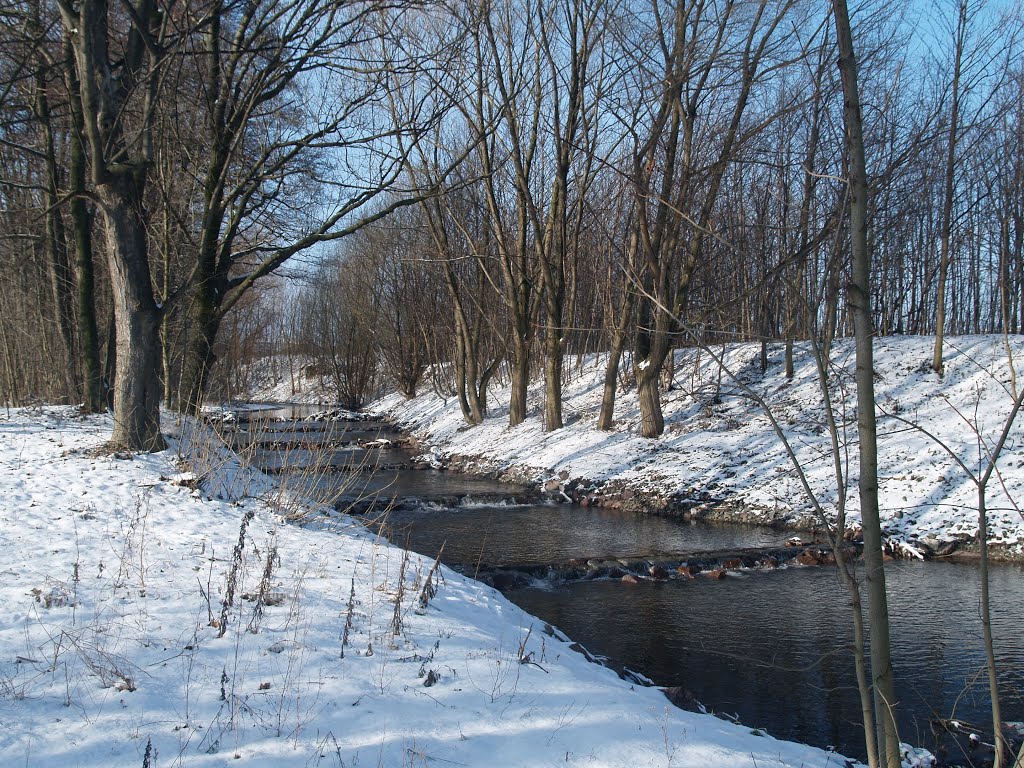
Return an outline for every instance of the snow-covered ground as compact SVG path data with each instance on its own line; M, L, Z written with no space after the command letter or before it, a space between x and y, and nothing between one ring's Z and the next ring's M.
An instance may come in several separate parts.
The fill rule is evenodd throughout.
M792 464L763 409L735 383L741 380L771 408L794 450L814 492L826 509L835 510L837 484L817 367L807 345L797 345L795 378L787 381L782 371L783 345L771 345L767 373L760 371L760 345L748 344L715 349L725 364L723 369L708 351L685 350L677 353L674 386L664 397L666 434L652 441L638 436L639 410L635 389L619 392L614 432L596 431L605 358L566 359L565 428L546 434L541 427L543 390L539 380L530 387L530 417L516 428L507 427L508 386L497 383L490 392L491 416L481 425L467 429L456 399L427 391L408 403L395 394L372 406L421 436L439 457L478 456L480 469L514 472L545 484L553 479L578 488L593 484L595 499L603 487L630 488L644 496L658 495L731 502L729 509L743 509L746 519L806 521L812 510ZM949 457L952 451L976 477L981 473L1011 411L1015 388L1024 387L1024 339L980 336L949 338L943 378L930 371L931 337L885 337L875 343L876 397L879 408L879 477L883 523L892 542L914 544L973 539L977 533L977 489L970 475ZM990 537L1004 555L1024 557L1024 519L1018 506L1024 498L1024 416L1017 418L988 487ZM831 394L842 429L842 463L848 478L850 522L856 525L858 514L853 343L842 339L834 346L829 373Z
M302 355L261 357L253 364L243 366L239 384L249 388L249 399L269 403L315 404L332 402L338 395L330 376L320 375L314 361Z
M106 417L77 418L69 408L0 412L0 600L0 765L5 766L488 766L649 766L834 768L846 764L837 754L779 741L716 718L677 710L655 689L630 685L586 658L493 590L444 569L431 575L433 563L378 540L347 517L314 515L262 476L245 473L212 441L172 441L172 448L160 454L127 455L102 452L112 424ZM456 430L440 404L425 399L412 407L451 438ZM463 435L474 442L503 431L497 420ZM538 461L578 466L551 445ZM560 438L584 446L582 424ZM537 428L528 424L513 435L532 436Z

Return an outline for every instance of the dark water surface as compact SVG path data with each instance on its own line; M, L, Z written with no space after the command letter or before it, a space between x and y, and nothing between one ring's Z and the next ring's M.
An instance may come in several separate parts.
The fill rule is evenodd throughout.
M845 754L863 757L864 747L850 645L851 627L847 597L832 566L732 573L722 580L703 579L627 584L617 580L539 583L505 591L510 599L596 653L667 686L683 686L708 707L737 716L742 723L778 737L836 749ZM392 540L431 556L444 544L444 560L452 565L539 563L578 558L632 557L780 545L789 534L769 529L686 523L677 520L548 503L514 503L525 489L434 470L399 469L374 472L295 473L289 481L344 498L373 495L406 502L385 517ZM929 721L954 717L991 733L978 604L980 574L973 564L897 562L886 566L901 735L903 741L937 748ZM997 564L991 567L993 621L1006 721L1024 721L1024 566ZM333 451L297 449L259 452L257 462L273 468L309 466L313 462L390 465L411 457L395 447L368 449L350 444ZM363 440L397 436L390 427L367 422L303 424L301 430L316 428L326 444L344 430ZM301 441L305 434L270 422L273 439ZM955 753L959 746L947 739L941 744Z
M852 657L846 649L852 636L848 602L833 567L797 567L730 577L720 581L702 579L634 585L605 580L507 591L507 596L526 610L555 625L593 651L647 675L660 684L684 686L709 707L737 715L746 726L763 728L777 737L823 746L834 745L843 754L862 755L864 751ZM887 565L887 583L902 740L921 745L934 745L929 721L938 717L956 717L991 731L978 602L980 582L977 568L970 564L900 562ZM1024 568L1000 564L992 569L993 623L1002 681L1004 720L1024 720L1024 588Z
M709 552L729 548L782 546L790 533L759 527L683 523L673 518L657 517L570 504L539 503L519 505L473 504L441 509L428 507L398 510L387 517L395 542L409 542L409 547L424 554L436 555L443 543L445 563L465 565L480 562L490 565L507 565L563 562L573 558L632 558L661 554Z

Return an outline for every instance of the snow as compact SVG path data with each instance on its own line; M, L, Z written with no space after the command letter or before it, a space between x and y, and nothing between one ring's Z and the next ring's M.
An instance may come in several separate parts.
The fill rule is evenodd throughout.
M318 404L329 403L336 398L336 390L330 386L330 377L319 375L317 367L312 360L304 357L285 356L279 357L260 358L257 365L247 367L244 376L249 382L254 395L251 399L272 403Z
M826 510L836 510L837 484L816 365L807 344L796 345L794 380L784 378L782 344L770 345L768 372L761 372L759 344L735 344L713 351L724 361L724 370L707 350L677 351L673 389L664 394L665 434L656 440L639 437L639 405L634 387L618 394L615 427L610 433L596 430L606 357L567 358L563 409L567 424L563 429L545 433L542 428L543 386L534 380L529 391L529 418L514 429L507 425L509 386L498 381L487 395L492 410L484 424L467 429L455 398L427 392L408 402L392 394L371 407L418 434L440 457L477 456L480 470L525 474L540 484L556 479L601 487L611 483L645 492L732 503L748 520L806 522L813 512L794 469L761 406L744 393L737 380L753 390L769 406L788 438L815 494ZM984 469L986 452L995 444L1012 405L1014 387L1024 387L1024 339L968 335L947 340L942 378L929 369L933 339L926 337L886 337L875 340L876 398L878 404L880 504L885 531L893 546L908 552L921 550L921 542L973 540L977 534L977 490L972 480L948 455L952 450L976 476ZM1024 520L1018 502L1024 494L1024 419L1017 418L987 491L990 540L1011 556L1024 557ZM849 482L848 509L850 526L858 525L856 406L853 377L854 351L852 340L838 340L832 351L829 370L830 390L839 424L843 467Z
M348 517L313 509L261 475L248 472L203 430L184 430L164 416L172 448L159 454L110 454L101 449L113 426L108 417L78 417L67 407L0 412L0 597L0 766L416 766L784 766L841 766L845 759L815 748L780 741L730 722L673 708L658 690L628 683L570 648L567 641L487 587L442 568L432 577L433 562L384 543Z

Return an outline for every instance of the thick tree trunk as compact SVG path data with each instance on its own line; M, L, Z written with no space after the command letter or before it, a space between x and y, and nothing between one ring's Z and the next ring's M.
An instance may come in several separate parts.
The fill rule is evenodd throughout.
M876 421L875 414L872 317L870 303L870 257L867 238L868 186L857 76L857 67L846 0L833 0L840 54L839 63L844 95L844 117L847 147L850 162L849 175L852 263L848 300L853 313L856 351L857 414L859 443L859 490L864 538L864 554L869 601L871 664L874 692L875 721L881 765L887 768L900 768L901 761L894 712L896 705L890 649L890 638L878 498Z
M148 260L143 194L153 154L152 127L160 58L170 50L159 44L145 45L146 37L157 28L161 10L150 0L135 5L130 23L114 24L106 1L84 2L58 4L77 76L72 88L73 108L80 116L95 192L104 220L117 342L112 444L131 450L160 450L166 446L160 432L160 357L159 328L161 313L154 299ZM127 34L112 47L110 35L113 29ZM133 132L127 137L124 132L128 114L132 116ZM137 95L137 112L127 104Z
M668 321L664 313L656 307L657 316L652 329L637 332L637 346L634 359L634 370L637 386L641 416L641 435L648 438L659 437L664 433L664 421L659 386L661 370L671 346L667 327Z
M664 430L664 420L659 385L662 368L671 349L671 341L669 327L672 321L660 306L651 306L652 302L645 298L642 305L641 317L637 333L633 363L641 415L641 436L649 438L660 437Z
M113 294L117 344L116 371L114 382L114 428L111 443L129 450L156 451L167 447L160 432L160 349L159 338L160 312L153 297L143 224L138 213L137 184L128 176L116 176L108 183L96 186L105 223L108 262Z
M664 431L664 420L658 386L659 377L658 372L659 368L651 364L637 373L637 385L641 415L641 435L646 438L659 437Z
M614 423L614 411L616 396L619 367L627 336L627 332L624 324L620 324L614 331L608 360L605 367L602 399L597 426L599 430L608 431L612 430Z
M199 310L194 320L194 329L187 343L178 396L178 406L181 411L195 415L199 413L202 407L209 381L209 374L215 362L214 343L220 324L220 318L215 314Z
M215 361L214 344L222 319L218 304L218 295L223 296L225 292L224 281L217 279L215 254L216 239L211 242L204 242L201 247L202 252L197 259L196 277L190 304L190 334L186 342L178 395L179 409L186 413L199 414L209 382L209 373Z
M511 361L511 391L509 415L509 425L513 427L518 425L525 421L527 414L527 395L529 379L529 341L518 333L513 343Z

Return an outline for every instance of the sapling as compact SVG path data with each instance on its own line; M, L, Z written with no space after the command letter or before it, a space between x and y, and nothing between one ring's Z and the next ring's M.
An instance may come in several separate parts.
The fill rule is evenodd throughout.
M998 475L997 463L1005 447L1012 428L1024 403L1024 389L1012 397L1011 403L994 446L990 446L983 436L977 416L972 420L947 398L943 397L950 407L972 432L977 444L977 469L972 468L958 455L956 451L939 437L921 426L895 413L889 413L889 417L920 432L942 448L959 467L975 487L977 495L979 566L981 578L980 608L994 732L995 748L994 767L999 768L1009 748L1002 730L1002 719L990 613L988 554L988 529L987 496L988 484L994 473ZM1012 357L1009 362L1010 371L1015 370Z

